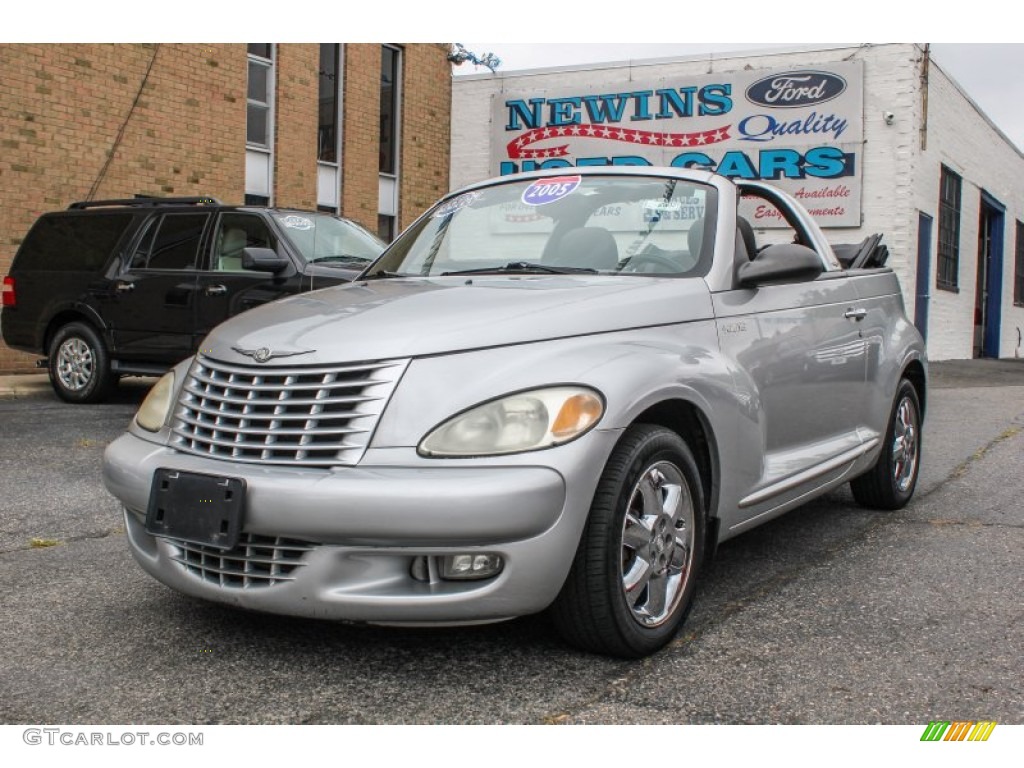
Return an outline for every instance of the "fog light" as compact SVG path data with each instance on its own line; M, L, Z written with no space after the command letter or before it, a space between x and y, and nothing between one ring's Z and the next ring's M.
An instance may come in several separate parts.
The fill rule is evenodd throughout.
M503 560L499 555L488 553L480 554L462 554L445 556L442 561L441 578L451 580L482 579L491 577L501 572L503 568Z

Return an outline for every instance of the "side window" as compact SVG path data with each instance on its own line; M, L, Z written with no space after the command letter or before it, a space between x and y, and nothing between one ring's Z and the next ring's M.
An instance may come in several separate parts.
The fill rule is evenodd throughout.
M255 247L276 249L276 241L264 220L256 215L236 213L225 213L219 219L214 239L213 259L209 269L216 271L244 271L242 265L242 250L247 247Z
M209 214L166 214L149 223L133 255L131 265L132 269L150 269L173 270L196 268L201 239Z

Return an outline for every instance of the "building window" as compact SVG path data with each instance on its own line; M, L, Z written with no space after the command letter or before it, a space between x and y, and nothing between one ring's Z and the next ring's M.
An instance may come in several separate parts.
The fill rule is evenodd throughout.
M1014 304L1020 306L1024 306L1024 224L1017 220L1016 227L1015 260L1014 283Z
M272 150L273 144L274 62L274 44L248 44L248 67L245 190L247 204L269 204L272 196L273 178Z
M249 44L247 107L247 144L269 148L271 144L271 108L273 77L272 44Z
M396 234L395 229L395 217L387 215L378 214L378 237L386 243L392 242Z
M958 283L961 200L962 179L958 175L942 165L940 179L937 288L957 291Z
M399 97L399 87L401 72L400 49L389 46L382 46L380 105L380 173L396 174L398 169L398 135L399 117L398 113Z
M336 163L338 159L339 91L339 54L340 46L336 44L320 44L319 84L318 161Z

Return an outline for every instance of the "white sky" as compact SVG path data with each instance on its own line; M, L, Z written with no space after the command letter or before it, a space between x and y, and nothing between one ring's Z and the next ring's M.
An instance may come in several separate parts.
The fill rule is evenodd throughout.
M461 42L476 53L493 51L503 59L503 70L682 55L810 45L825 37L881 42L882 34L890 41L948 41L932 44L934 60L953 77L1016 145L1024 150L1024 49L1012 3L976 0L964 5L901 3L896 0L859 0L855 3L837 3L818 0L722 0L692 3L579 0L550 0L532 3L515 0L386 0L374 6L337 0L290 0L286 3L272 3L259 12L244 11L238 3L203 0L176 0L171 4L142 6L129 0L49 0L45 13L15 12L0 28L0 42L239 42L256 39L283 42ZM463 65L455 74L472 73L471 65ZM503 43L473 43L469 40L499 40ZM697 42L693 40L727 40L748 42Z

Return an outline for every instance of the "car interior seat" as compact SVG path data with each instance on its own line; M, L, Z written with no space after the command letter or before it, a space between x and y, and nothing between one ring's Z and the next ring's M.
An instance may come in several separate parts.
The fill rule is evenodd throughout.
M245 230L237 227L227 229L223 231L220 244L218 248L218 255L217 270L222 271L242 271L242 251L247 245L248 240Z
M544 259L544 263L554 266L566 266L588 268L606 271L613 271L617 268L619 257L617 244L611 232L606 229L598 227L581 227L566 232L548 257Z
M744 217L737 216L737 229L742 243L746 252L747 259L752 260L757 257L758 251L755 234L752 225Z

